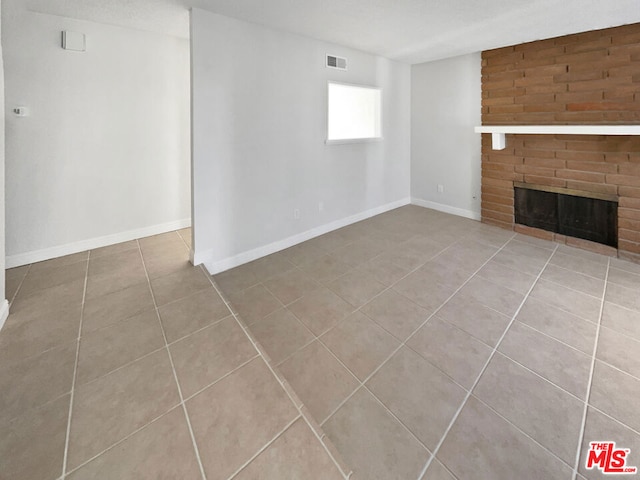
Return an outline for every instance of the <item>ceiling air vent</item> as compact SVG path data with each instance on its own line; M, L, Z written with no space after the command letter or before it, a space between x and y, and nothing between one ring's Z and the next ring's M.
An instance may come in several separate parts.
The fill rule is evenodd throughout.
M341 70L347 70L347 59L342 57L332 56L334 55L327 55L326 60L326 66L329 68L333 68Z

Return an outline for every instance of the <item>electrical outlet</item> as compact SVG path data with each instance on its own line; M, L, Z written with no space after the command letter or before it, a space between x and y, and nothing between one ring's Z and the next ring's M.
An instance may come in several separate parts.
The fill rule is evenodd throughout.
M318 210L319 212L323 212L324 210L324 206L323 202L319 202L318 205Z
M443 193L444 191L444 185L440 184L439 185L438 183L437 188L438 193Z
M299 220L300 218L300 210L298 209L294 209L293 215L295 220Z

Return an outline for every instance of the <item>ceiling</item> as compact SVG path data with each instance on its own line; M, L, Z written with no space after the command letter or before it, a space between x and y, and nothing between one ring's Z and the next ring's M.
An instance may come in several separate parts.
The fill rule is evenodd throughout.
M356 0L9 0L3 0L3 4L16 1L34 11L188 37L188 8L194 7L357 49L410 63L419 63L529 41L624 24L640 22L640 0Z

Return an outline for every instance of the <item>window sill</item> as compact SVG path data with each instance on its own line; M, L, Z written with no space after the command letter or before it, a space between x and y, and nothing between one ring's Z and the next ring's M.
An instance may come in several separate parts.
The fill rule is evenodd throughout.
M325 142L326 145L340 145L347 144L370 143L374 143L383 141L383 137L376 137L372 138L368 138L348 139L341 139L331 140L327 139Z

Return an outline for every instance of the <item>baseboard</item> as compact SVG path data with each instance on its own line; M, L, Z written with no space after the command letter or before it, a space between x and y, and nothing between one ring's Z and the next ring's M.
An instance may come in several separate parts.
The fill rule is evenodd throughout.
M9 315L9 304L8 300L5 299L2 303L0 307L0 330L2 329Z
M189 218L151 226L119 233L48 248L9 256L6 257L6 268L11 268L76 253L111 245L118 243L189 227L191 224L191 219Z
M195 265L202 263L210 274L216 274L268 255L272 254L331 231L338 229L394 209L410 204L411 202L409 198L405 198L400 200L393 202L326 224L322 225L306 231L269 244L264 246L253 249L222 260L212 261L213 251L206 251L199 254L195 254L193 259Z
M420 199L411 197L411 202L412 204L455 215L471 219L481 221L481 216L480 212L476 212L430 201Z

